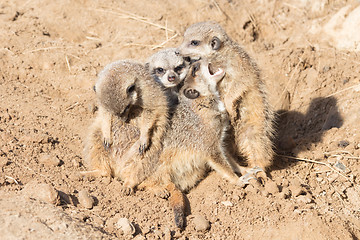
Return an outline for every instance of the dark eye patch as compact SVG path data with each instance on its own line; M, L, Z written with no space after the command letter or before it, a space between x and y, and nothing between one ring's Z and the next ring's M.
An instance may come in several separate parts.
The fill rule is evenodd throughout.
M183 57L184 60L189 63L191 62L191 58L189 57Z
M179 73L185 66L185 65L183 62L182 64L176 67L175 67L174 71L177 73Z
M200 69L200 64L199 63L195 63L193 66L191 74L193 78L194 77L196 76L196 72Z
M190 99L195 99L199 97L200 95L200 94L197 90L190 88L186 89L184 91L185 98L186 97Z
M135 91L135 84L131 84L131 85L127 87L126 92L128 94L129 94Z

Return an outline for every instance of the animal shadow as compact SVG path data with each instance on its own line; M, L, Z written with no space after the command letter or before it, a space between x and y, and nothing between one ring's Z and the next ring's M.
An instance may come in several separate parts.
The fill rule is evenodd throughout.
M310 150L311 145L321 142L324 133L328 130L335 127L340 128L343 124L343 119L338 111L337 100L333 97L319 97L312 100L305 114L295 111L291 111L281 110L277 112L276 128L277 132L275 141L276 151L279 155L295 155L295 156L301 152ZM293 161L283 161L283 159L279 157L275 157L274 160L273 169L282 169L288 167Z

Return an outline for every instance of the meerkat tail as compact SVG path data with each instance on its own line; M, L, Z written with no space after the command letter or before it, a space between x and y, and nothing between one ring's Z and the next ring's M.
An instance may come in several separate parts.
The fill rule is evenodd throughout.
M175 223L178 228L183 229L185 224L185 199L183 193L178 189L176 187L173 183L169 183L171 184L168 184L167 189L169 191L170 195L169 201L174 213L174 217Z

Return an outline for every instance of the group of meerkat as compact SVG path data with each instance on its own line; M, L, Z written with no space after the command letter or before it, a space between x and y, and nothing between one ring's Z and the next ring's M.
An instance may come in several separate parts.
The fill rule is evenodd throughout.
M98 104L98 111L85 144L85 162L90 170L82 173L88 175L117 177L123 181L123 192L128 195L136 188L150 190L158 196L169 199L175 215L176 226L184 228L184 199L183 192L192 188L204 177L209 169L213 169L232 184L243 186L257 178L266 179L265 171L272 163L273 152L272 139L274 131L273 125L274 115L268 102L265 86L261 79L257 65L241 47L229 37L221 26L214 22L201 22L192 25L185 30L183 43L177 48L169 48L154 54L144 64L131 60L122 60L109 64L99 75L94 88L96 93ZM240 166L240 159L246 160L247 166Z

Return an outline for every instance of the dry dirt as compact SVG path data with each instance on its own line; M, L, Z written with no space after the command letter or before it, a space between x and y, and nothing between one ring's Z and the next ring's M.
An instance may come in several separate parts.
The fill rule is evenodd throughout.
M323 0L311 1L212 0L137 1L37 0L1 0L0 5L0 234L2 239L255 239L358 239L360 235L360 139L359 130L360 108L360 62L359 53L360 43L359 30L353 27L360 26L359 13L358 1ZM230 184L213 172L188 193L187 225L184 231L177 230L174 225L172 212L166 200L155 198L147 192L138 191L132 196L121 196L121 182L110 178L83 178L78 175L80 171L86 170L82 163L83 140L93 117L94 95L92 88L98 72L107 64L115 60L131 58L143 61L160 48L177 46L181 43L183 30L191 24L202 20L215 20L222 24L230 36L244 47L258 63L269 89L271 102L278 113L278 129L277 154L269 174L278 186L267 186L266 192L262 194L250 187L242 189ZM135 228L134 235L123 234L119 218L128 218ZM209 230L201 230L202 224L210 223Z

